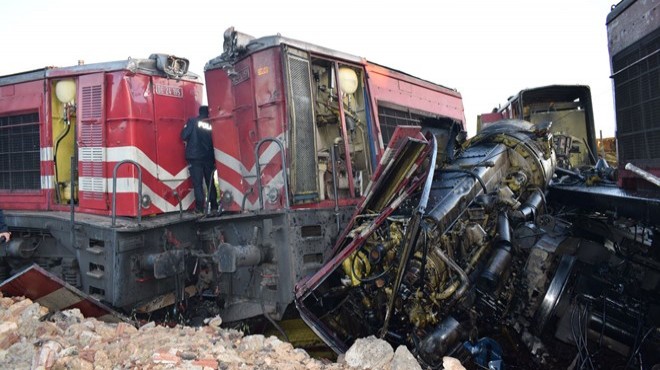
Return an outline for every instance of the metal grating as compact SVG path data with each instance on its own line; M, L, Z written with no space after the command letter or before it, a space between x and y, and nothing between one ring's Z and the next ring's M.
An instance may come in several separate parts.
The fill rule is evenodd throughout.
M84 86L82 89L82 120L94 119L98 119L102 118L102 85L94 85L92 86Z
M103 112L103 101L102 97L103 89L102 85L82 86L81 111L82 120L80 130L80 135L81 147L79 153L79 158L81 169L79 184L82 195L82 199L91 200L102 200L106 191L106 182L104 173L105 149L103 146L103 125L101 121Z
M420 126L423 116L406 111L398 110L381 106L378 106L378 117L384 145L387 146L397 126L404 125Z
M619 158L619 162L623 163L632 160L657 160L660 156L660 52L660 29L622 52L614 56L612 60L617 124L617 135Z
M80 139L82 143L86 146L97 146L99 147L103 145L103 125L99 122L82 122L81 126Z
M40 125L38 112L26 114L0 117L0 189L11 190L32 190L41 188L40 163Z
M307 59L289 55L288 57L289 77L293 106L294 159L295 175L293 186L294 198L300 198L318 193L317 188L317 179L314 124L314 118L312 104L312 94L310 82L309 63Z
M81 168L80 190L83 192L82 199L92 199L97 200L103 198L103 195L106 191L106 183L104 173L105 149L101 147L82 147L79 152ZM101 126L99 125L83 125L83 127L88 126Z

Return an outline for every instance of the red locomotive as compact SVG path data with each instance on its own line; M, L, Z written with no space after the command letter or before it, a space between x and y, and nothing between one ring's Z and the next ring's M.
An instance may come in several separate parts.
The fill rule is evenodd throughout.
M294 283L320 268L340 230L346 225L386 147L396 125L426 125L464 130L464 112L459 92L370 62L365 59L281 36L253 38L230 29L225 34L224 52L205 65L206 85L223 213L200 217L186 211L194 202L179 134L187 118L195 115L203 97L201 79L187 71L187 59L164 55L118 62L45 69L0 77L0 201L13 237L0 253L0 279L6 279L25 265L36 263L72 285L114 307L149 311L167 304L153 299L167 295L177 301L194 294L215 298L226 322L264 314L279 318L293 299Z

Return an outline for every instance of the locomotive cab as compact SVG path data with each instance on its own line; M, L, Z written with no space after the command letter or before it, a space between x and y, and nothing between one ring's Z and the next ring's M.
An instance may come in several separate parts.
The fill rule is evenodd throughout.
M42 210L67 210L72 202L80 212L110 215L112 211L113 190L112 181L116 181L116 215L137 217L139 207L143 215L156 214L178 210L177 191L185 206L192 202L192 194L188 191L186 164L182 156L171 156L172 150L183 153L183 145L177 137L187 117L194 115L201 101L201 85L196 76L187 72L187 59L153 54L150 58L58 68L47 68L0 78L2 93L0 108L1 136L3 143L3 155L0 161L0 199L6 209ZM120 166L114 174L116 164L129 160L138 166ZM138 207L138 188L141 181L144 190ZM141 180L138 167L145 170Z

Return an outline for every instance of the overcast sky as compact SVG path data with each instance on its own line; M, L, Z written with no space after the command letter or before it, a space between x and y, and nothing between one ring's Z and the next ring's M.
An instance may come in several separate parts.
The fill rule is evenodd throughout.
M102 1L84 0L16 0L3 3L0 18L0 76L46 66L71 66L81 60L91 63L146 57L155 52L172 54L190 59L192 71L202 75L205 63L222 52L222 37L225 29L233 25L237 30L257 37L276 34L313 43L366 58L371 61L456 89L462 94L469 131L473 135L477 114L487 112L521 89L552 84L583 84L591 86L597 130L602 129L605 137L614 135L614 117L605 21L612 4L619 0L555 0L549 1L519 0L479 1L461 0L354 1L336 0L327 2L295 0L258 1L248 0L226 2L194 0L169 1L123 0Z

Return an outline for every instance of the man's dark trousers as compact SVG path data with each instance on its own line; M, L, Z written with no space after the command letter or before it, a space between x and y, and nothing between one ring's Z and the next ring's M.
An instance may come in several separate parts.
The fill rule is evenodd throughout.
M189 169L193 184L196 208L196 211L204 212L205 205L204 184L209 187L208 189L209 199L211 206L211 212L215 212L218 208L217 197L217 193L214 181L212 179L214 168L213 163L208 163L208 161L203 161L191 160L189 163Z

